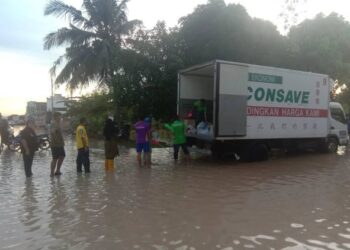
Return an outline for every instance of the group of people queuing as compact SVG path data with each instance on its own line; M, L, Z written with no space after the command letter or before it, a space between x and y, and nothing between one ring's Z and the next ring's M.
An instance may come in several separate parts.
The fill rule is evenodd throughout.
M61 167L66 155L64 146L65 146L61 125L62 114L58 112L55 112L50 126L50 141L52 159L50 166L50 177L58 176L61 175ZM29 117L26 122L24 129L20 131L19 135L21 139L20 143L22 155L23 156L24 168L26 177L30 177L33 175L32 170L32 166L35 152L38 150L38 141L35 129L35 121L33 118ZM77 149L76 166L77 173L81 173L84 166L84 173L90 173L89 145L89 141L86 128L87 120L83 116L80 120L75 132L76 136L76 147Z
M152 139L152 120L148 117L143 118L142 116L134 125L134 128L136 132L136 142L137 160L140 167L142 164L142 152L144 155L144 166L151 166L151 153L152 149L151 145ZM175 115L173 119L172 123L165 123L164 128L168 130L172 133L173 137L173 157L176 163L177 162L180 148L181 148L184 154L186 162L190 161L190 156L186 140L186 132L187 128L186 125L179 115ZM207 105L205 99L201 98L193 103L192 112L191 110L189 118L193 119L195 123L195 127L202 123L208 123L207 112Z
M39 146L37 135L35 131L35 121L32 117L28 117L24 128L19 132L21 151L22 155L24 164L24 169L26 177L30 177L33 175L32 170L32 166L35 152L38 150ZM51 150L52 158L50 166L50 176L53 177L61 174L60 170L65 156L64 141L61 128L61 114L57 112L58 113L54 113L50 129L51 146Z
M66 156L64 139L61 126L62 114L56 111L53 115L49 130L51 153L52 158L50 166L50 177L58 176L62 174L61 169L63 163ZM38 139L35 130L36 126L35 121L32 117L28 117L26 121L25 126L19 133L21 151L23 159L25 176L30 177L33 175L32 168L34 156L39 147ZM151 118L146 117L138 120L134 125L136 135L136 143L137 161L140 166L151 167L152 139L152 122ZM87 129L87 119L83 117L79 119L79 124L76 128L75 133L75 138L77 151L76 162L76 169L77 173L90 173L89 140ZM109 171L114 169L114 159L119 155L118 142L118 128L112 117L108 117L105 122L103 129L105 156L105 170ZM182 148L186 161L190 160L189 153L186 143L186 127L184 122L177 115L171 123L165 123L164 128L169 130L173 135L173 146L174 152L173 156L175 161L178 161L179 149Z
M64 147L65 145L61 126L62 114L56 111L53 115L52 121L50 127L50 143L52 159L50 166L50 177L58 176L61 175L61 167L66 155ZM21 151L23 159L25 176L29 177L33 176L32 167L35 153L39 147L38 137L35 131L36 127L35 121L33 117L29 116L26 121L25 126L19 133ZM89 142L86 130L86 119L82 117L76 130L76 138L77 154L76 165L78 173L82 172L82 166L84 166L84 170L86 173L90 172L89 147Z
M140 167L142 163L147 167L151 166L152 140L152 120L148 117L143 118L141 116L138 121L134 124L134 128L136 133L136 143L137 161ZM186 126L183 120L181 120L177 114L174 118L172 123L168 123L164 124L164 128L169 130L173 136L173 148L174 150L173 157L176 163L178 161L179 149L181 148L185 156L186 162L190 160L189 152L187 147L186 138ZM142 160L142 153L143 155L143 163Z

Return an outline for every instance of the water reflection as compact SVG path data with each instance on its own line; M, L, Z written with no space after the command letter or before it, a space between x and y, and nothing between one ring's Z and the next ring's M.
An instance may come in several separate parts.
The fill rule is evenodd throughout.
M39 191L32 179L28 177L25 181L23 193L20 198L21 205L18 212L19 218L24 226L24 231L27 236L25 240L24 245L27 249L31 249L35 247L35 233L40 231L42 225L40 220L41 220L42 211L40 210L37 197L39 196Z
M204 153L193 153L195 159L189 164L174 164L171 149L153 149L153 168L137 168L135 151L121 146L121 156L116 159L117 170L112 173L105 173L103 151L98 145L91 148L92 173L77 175L75 167L76 150L72 141L67 139L66 148L67 155L62 168L63 175L59 177L49 178L50 153L44 151L37 154L33 165L34 177L29 179L24 178L23 165L20 154L4 150L0 156L0 192L2 200L0 204L0 227L1 249L185 249L350 249L350 203L349 152L343 148L338 155L327 155L306 153L292 156L274 157L271 161L260 163L238 163L229 158L216 162Z

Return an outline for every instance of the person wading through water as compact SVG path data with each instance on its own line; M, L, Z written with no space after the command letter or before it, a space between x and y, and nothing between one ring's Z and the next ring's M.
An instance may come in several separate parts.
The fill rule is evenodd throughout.
M111 118L107 118L103 130L104 139L105 155L105 169L106 171L110 171L114 170L114 158L119 155L119 152L117 142L118 130L116 126L116 125Z

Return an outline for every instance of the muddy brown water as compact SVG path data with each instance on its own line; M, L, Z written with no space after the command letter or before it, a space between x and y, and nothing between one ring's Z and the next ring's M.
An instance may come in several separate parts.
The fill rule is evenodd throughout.
M63 175L59 177L49 178L49 165L51 158L49 151L36 152L33 168L34 178L25 179L21 154L4 150L0 156L0 249L156 249L175 249L180 250L221 249L225 250L240 249L350 249L350 152L343 148L335 155L308 153L291 156L275 157L269 161L260 163L242 163L227 159L216 161L206 154L192 152L192 163L172 163L172 148L154 149L152 159L154 163L151 169L137 167L134 150L121 146L121 155L115 160L117 167L114 173L105 173L103 151L100 144L93 145L91 151L92 173L79 175L75 172L75 160L76 152L71 139L67 139L66 151L67 155L62 168Z

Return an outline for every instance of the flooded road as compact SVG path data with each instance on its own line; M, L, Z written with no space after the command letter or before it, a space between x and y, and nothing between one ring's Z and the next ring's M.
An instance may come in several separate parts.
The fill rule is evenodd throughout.
M115 160L117 167L114 173L104 173L104 155L101 147L93 146L91 150L92 173L77 175L75 168L76 149L69 139L66 146L67 156L62 167L63 176L49 179L49 167L51 156L49 151L37 152L33 164L33 178L25 179L21 154L4 150L0 156L0 236L1 242L0 249L133 249L176 249L180 250L219 249L227 250L238 249L350 249L350 152L343 151L336 155L308 154L277 158L261 163L240 163L229 160L215 161L208 156L197 154L191 164L180 163L174 166L171 149L153 149L153 165L151 169L137 168L134 149L121 148L121 156Z

